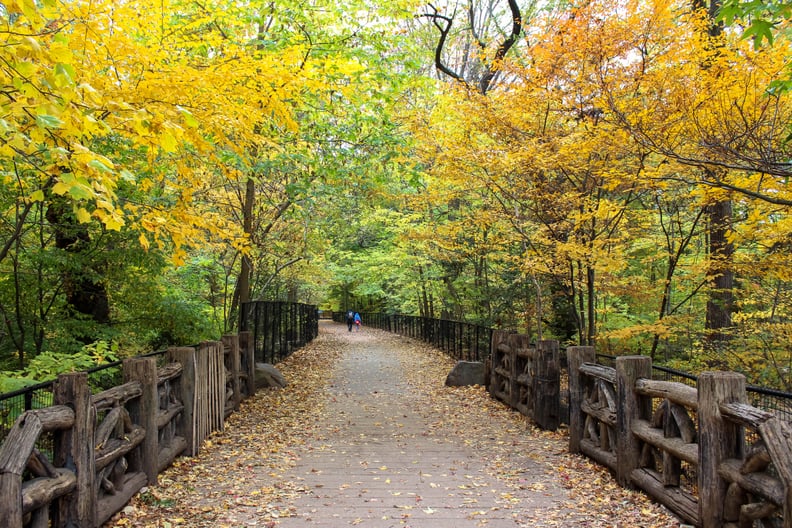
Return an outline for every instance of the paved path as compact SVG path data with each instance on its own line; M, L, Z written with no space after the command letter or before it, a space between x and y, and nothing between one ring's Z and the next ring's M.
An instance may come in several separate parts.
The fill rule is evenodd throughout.
M405 345L407 341L379 332L366 331L346 333L346 328L342 328L349 343L337 364L320 428L326 435L323 447L301 454L296 466L283 478L296 481L304 491L291 505L297 516L280 520L278 525L286 528L312 526L414 527L453 528L484 526L512 528L521 524L541 526L540 519L548 517L546 509L556 514L567 495L562 487L544 485L531 489L529 479L542 479L547 467L528 456L521 457L520 470L525 476L522 496L516 498L514 486L497 478L490 458L497 453L481 451L487 447L473 436L481 434L480 424L470 424L469 435L465 434L465 409L445 408L422 387L419 377L426 374L425 367ZM489 423L489 427L508 430L514 423ZM442 390L443 379L435 379L431 389ZM458 413L462 418L446 422L447 413ZM463 397L456 402L461 407L466 403ZM469 418L478 419L474 412Z

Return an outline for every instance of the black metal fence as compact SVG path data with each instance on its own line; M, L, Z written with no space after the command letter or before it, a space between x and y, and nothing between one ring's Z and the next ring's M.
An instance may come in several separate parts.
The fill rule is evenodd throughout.
M240 324L240 331L250 331L253 336L256 362L270 363L274 364L290 355L293 351L305 345L316 337L318 333L318 326L319 314L316 306L307 304L276 301L254 301L242 304Z
M8 431L13 425L17 417L25 411L45 407L52 405L54 380L33 385L11 392L0 395L0 439L5 438Z
M362 312L361 317L363 325L381 329L424 341L445 352L454 359L468 361L483 361L489 357L492 337L492 329L471 323L398 314L391 315L379 313ZM334 312L333 319L337 322L346 322L346 312Z

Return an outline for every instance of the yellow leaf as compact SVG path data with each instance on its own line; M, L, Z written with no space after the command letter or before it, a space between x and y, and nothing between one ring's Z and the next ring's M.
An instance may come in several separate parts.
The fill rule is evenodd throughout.
M164 131L160 136L160 145L165 152L170 153L177 151L177 141L175 137L168 131Z
M118 216L114 214L112 215L107 215L103 222L105 226L108 230L119 231L124 224L123 219Z
M91 218L91 216L89 212L84 208L80 207L75 212L77 219L80 223L85 223L90 222Z

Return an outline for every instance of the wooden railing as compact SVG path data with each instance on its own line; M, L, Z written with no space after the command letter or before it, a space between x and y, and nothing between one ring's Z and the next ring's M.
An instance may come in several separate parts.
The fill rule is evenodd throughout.
M698 377L696 388L678 382L653 380L651 359L643 356L616 357L614 367L598 365L593 347L568 347L567 352L569 452L582 454L610 469L621 486L642 490L688 523L705 528L779 527L792 528L792 426L783 418L747 404L745 377L735 372L705 372ZM555 429L558 425L562 380L557 342L544 340L532 346L525 335L495 331L493 336L489 384L491 394L532 419L542 428Z
M705 528L738 527L758 525L792 527L792 427L779 417L746 404L745 376L732 372L706 372L699 375L697 388L674 382L651 380L651 358L640 356L617 357L615 368L596 365L593 347L569 347L568 353L570 404L569 451L587 456L611 469L622 486L641 489L687 522Z
M559 344L554 340L540 341L535 347L529 343L529 336L498 330L492 333L489 386L490 394L530 418L542 428L548 430L557 430L562 418Z
M158 368L154 357L133 358L123 362L124 383L92 396L86 372L60 375L55 384L54 406L22 413L0 446L0 526L11 528L58 526L98 527L122 508L144 485L157 483L157 475L181 455L195 455L204 439L212 432L223 429L225 417L239 407L241 400L255 393L254 355L250 333L243 332L238 336L224 336L221 342L206 342L197 347L172 348L167 351L163 365ZM37 447L39 443L53 446L51 453ZM52 441L39 442L45 435Z

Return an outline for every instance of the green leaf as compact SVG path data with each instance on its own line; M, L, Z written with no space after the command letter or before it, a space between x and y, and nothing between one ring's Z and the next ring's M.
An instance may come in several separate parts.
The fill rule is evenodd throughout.
M60 128L64 123L59 119L57 117L45 114L41 114L36 116L36 122L39 127L49 129L55 129Z
M93 198L93 194L89 189L82 185L78 184L69 188L68 193L69 191L70 196L76 200L88 200Z
M108 166L103 162L97 159L95 159L88 162L88 166L97 170L101 172L107 173L111 173L113 172L112 168Z
M761 19L755 19L743 34L744 39L753 38L754 47L757 49L761 47L765 38L768 45L772 46L774 38L773 37L773 29L775 28L775 24L767 20Z

